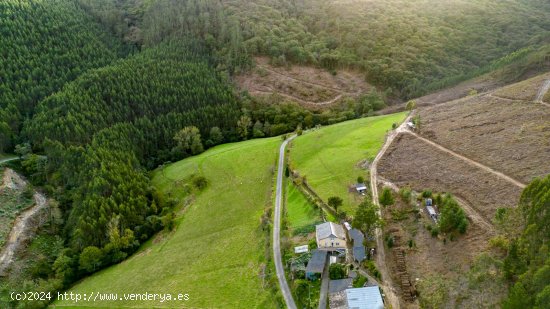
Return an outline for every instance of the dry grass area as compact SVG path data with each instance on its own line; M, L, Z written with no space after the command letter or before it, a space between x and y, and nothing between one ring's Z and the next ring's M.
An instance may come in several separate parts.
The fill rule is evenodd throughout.
M542 85L546 80L550 79L550 73L546 73L526 80L509 86L504 87L498 90L493 94L496 96L512 99L528 101L533 101Z
M374 88L365 82L364 75L358 72L339 70L335 76L325 70L313 67L294 65L290 67L275 67L269 64L269 59L261 56L256 59L256 67L250 71L235 78L236 83L240 89L247 90L252 96L268 96L276 94L290 101L293 101L310 108L320 108L332 105L340 101L346 97L354 97L369 91Z
M494 217L495 211L500 207L512 207L516 205L521 192L520 188L490 173L441 151L409 134L405 134L397 137L380 162L378 168L380 176L393 182L399 187L404 187L408 186L415 190L420 191L428 188L438 192L449 192L463 200L485 220L491 222Z
M443 146L471 159L490 167L524 183L528 183L532 179L550 173L550 121L550 108L544 105L503 99L487 95L465 100L451 102L427 108L419 111L422 121L421 135ZM456 177L461 177L460 171Z

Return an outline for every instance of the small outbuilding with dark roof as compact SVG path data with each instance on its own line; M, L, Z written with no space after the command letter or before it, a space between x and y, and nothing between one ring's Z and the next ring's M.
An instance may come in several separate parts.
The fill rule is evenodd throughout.
M327 251L319 250L313 250L311 258L308 263L306 269L306 278L310 280L314 280L320 277L324 270L327 260Z

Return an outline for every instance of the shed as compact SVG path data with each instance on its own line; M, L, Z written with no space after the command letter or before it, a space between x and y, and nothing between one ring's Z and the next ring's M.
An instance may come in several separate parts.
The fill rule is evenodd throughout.
M356 229L352 229L348 232L350 237L353 241L353 246L363 246L364 239L364 235L363 234L360 230Z
M426 206L426 209L430 217L435 221L437 221L438 217L437 213L434 208L433 206Z
M305 253L309 251L309 249L308 245L304 245L300 246L294 247L294 250L296 254L301 253Z
M357 192L362 194L366 192L367 188L367 186L363 183L357 183L356 185L355 183L355 188Z
M307 265L306 270L306 278L312 280L318 279L318 275L322 274L324 270L326 264L327 258L327 251L319 250L313 250L312 252L312 256Z
M331 280L330 279L329 286L329 294L337 293L343 291L347 289L352 288L353 279L351 278L345 278L347 279Z
M379 286L370 286L372 287L355 288L346 290L346 296L348 308L353 309L383 309L384 305L380 291Z

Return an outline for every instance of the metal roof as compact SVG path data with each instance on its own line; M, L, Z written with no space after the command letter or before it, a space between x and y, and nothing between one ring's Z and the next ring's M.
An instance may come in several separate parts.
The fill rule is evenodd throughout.
M365 247L361 246L356 246L358 247L353 247L353 253L354 259L359 262L360 262L366 259L366 254Z
M312 256L306 267L306 273L322 273L324 269L326 262L327 251L319 250L313 250L312 252Z
M346 294L348 306L349 309L383 309L384 305L380 291L378 286L367 287L350 289L346 289Z
M435 210L432 206L426 206L427 212L428 210L429 215L433 216L437 215L436 211Z
M295 254L296 253L304 253L309 251L309 249L308 245L302 245L304 246L300 246L294 247Z
M366 190L367 188L367 186L363 183L357 183L355 186L356 190Z
M344 230L342 226L338 224L336 224L332 222L325 222L325 223L317 225L316 228L316 233L317 241L331 237L331 236L343 239L346 239Z
M351 239L353 239L353 245L356 246L363 246L364 236L362 232L360 230L356 229L352 229L348 232Z
M346 279L332 280L330 280L329 285L329 294L337 293L343 291L352 287L353 278L346 278Z

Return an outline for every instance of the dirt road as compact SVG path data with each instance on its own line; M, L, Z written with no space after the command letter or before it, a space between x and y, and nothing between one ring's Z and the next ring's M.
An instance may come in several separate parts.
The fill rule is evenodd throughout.
M375 232L377 244L377 250L376 259L378 267L384 281L381 285L385 295L386 302L390 304L392 308L396 309L400 308L400 304L395 284L391 278L390 273L385 262L385 251L382 232L380 228L377 228ZM377 182L378 184L377 164L384 155L394 140L396 136L405 131L406 124L412 116L409 116L398 128L388 134L385 142L383 146L370 166L372 198L373 202L379 207L378 214L382 218L380 203L379 205Z
M550 106L550 104L543 101L543 99L545 95L550 89L550 80L546 80L543 84L539 90L535 99L536 104L537 103L540 103L545 105Z
M280 242L282 203L283 181L283 174L285 158L285 150L288 143L297 136L295 135L284 141L280 147L277 174L276 192L274 216L273 241L273 250L276 272L282 294L288 309L295 309L297 308L286 279L281 255Z
M507 181L521 188L525 188L526 185L506 175L491 168L473 160L463 156L448 149L411 131L404 128L403 132L412 135L421 140L453 156L463 160L483 170L493 174L498 177Z
M21 213L16 219L8 237L7 241L0 255L0 276L2 276L9 267L13 260L15 254L21 247L26 239L30 238L29 231L37 228L33 224L33 220L39 213L43 209L48 205L46 197L41 192L35 192L33 198L34 196L35 205ZM9 175L8 177L4 177L5 182L3 186L14 189L22 189L21 185L25 186L26 184L19 175L7 168L5 175Z

